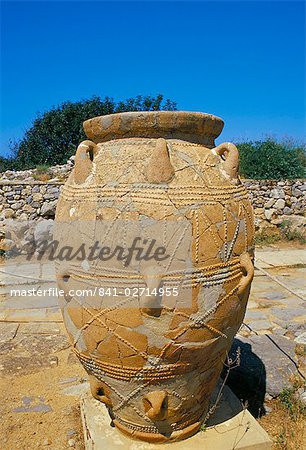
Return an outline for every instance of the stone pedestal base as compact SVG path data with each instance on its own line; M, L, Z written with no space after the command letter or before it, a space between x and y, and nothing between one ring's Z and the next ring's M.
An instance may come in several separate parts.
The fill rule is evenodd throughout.
M234 448L237 450L270 450L272 446L271 440L265 431L247 410L243 410L239 401L229 388L225 387L222 397L216 410L208 422L206 430L200 432L186 440L162 445L163 449L167 447L171 450L195 450L199 449L204 450L231 450ZM111 420L107 411L103 404L92 398L91 394L88 392L81 398L81 411L84 435L85 450L158 450L162 446L158 444L151 444L132 440L126 437L115 428L110 426Z

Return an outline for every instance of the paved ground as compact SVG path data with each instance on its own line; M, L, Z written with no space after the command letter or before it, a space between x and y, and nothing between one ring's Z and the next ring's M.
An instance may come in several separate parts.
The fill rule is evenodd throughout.
M11 450L48 447L57 450L72 448L82 449L82 443L78 410L79 395L87 386L87 376L70 351L59 308L57 297L53 295L41 297L10 295L11 289L47 289L55 287L53 267L47 264L28 264L21 269L11 264L0 265L0 271L3 281L0 293L0 361L1 387L0 415L5 418L2 422L4 441L1 450ZM255 275L246 316L238 338L254 339L254 346L260 349L262 338L279 342L273 346L281 351L282 343L298 344L305 348L306 338L306 321L305 306L306 290L305 281L306 252L301 249L278 250L274 249L257 250ZM288 359L288 364L292 364L292 359L287 350L282 352L282 358ZM302 373L305 368L305 357L302 352L299 369ZM13 430L18 439L15 443L11 440ZM21 440L21 428L24 434ZM274 361L278 357L273 354ZM55 424L63 419L63 423Z

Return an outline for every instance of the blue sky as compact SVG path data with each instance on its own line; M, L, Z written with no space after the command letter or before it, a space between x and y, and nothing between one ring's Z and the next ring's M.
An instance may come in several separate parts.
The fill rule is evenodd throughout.
M9 139L21 138L25 129L29 127L37 112L42 112L65 100L77 100L97 95L121 99L141 94L163 94L178 103L179 109L213 113L225 119L225 127L219 142L226 140L258 139L268 135L281 139L288 136L305 141L305 3L292 1L252 1L140 2L83 2L79 1L55 2L20 2L12 1L2 2L2 60L1 107L2 113L0 154L7 153Z

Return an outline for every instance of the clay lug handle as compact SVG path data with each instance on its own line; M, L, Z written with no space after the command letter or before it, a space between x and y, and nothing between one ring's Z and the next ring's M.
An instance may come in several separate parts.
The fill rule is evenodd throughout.
M144 174L148 182L153 183L164 183L168 182L174 177L175 171L171 163L168 149L167 145L167 141L163 138L159 138L156 142L156 146L153 152L149 162L145 169Z
M214 148L212 152L220 156L223 160L222 166L225 173L232 179L238 179L239 163L239 152L237 148L233 143L225 142Z
M250 285L254 276L254 266L250 256L248 253L243 253L240 257L240 261L241 267L243 271L243 276L240 281L238 287L238 294L239 296L243 294Z
M89 378L90 382L90 387L91 393L93 397L106 405L106 406L111 407L113 406L112 403L111 399L106 395L104 391L103 384L96 379L96 378L91 375Z
M89 140L86 140L79 144L76 152L74 172L74 180L76 184L80 184L84 183L86 179L90 174L92 170L94 158L97 152L97 147L95 143Z
M168 395L166 391L154 391L149 393L144 396L143 401L144 406L147 416L153 421L158 421L163 420L167 417L168 407Z

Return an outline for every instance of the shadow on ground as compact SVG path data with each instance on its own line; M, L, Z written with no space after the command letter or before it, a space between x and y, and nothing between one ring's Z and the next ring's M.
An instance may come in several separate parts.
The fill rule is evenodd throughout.
M265 414L264 402L266 391L266 371L265 366L262 361L252 350L251 345L235 338L228 357L235 361L237 356L237 352L240 347L240 365L230 369L226 383L247 408L254 417L258 418ZM223 379L226 376L227 368L225 367L222 374Z

